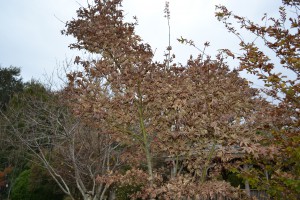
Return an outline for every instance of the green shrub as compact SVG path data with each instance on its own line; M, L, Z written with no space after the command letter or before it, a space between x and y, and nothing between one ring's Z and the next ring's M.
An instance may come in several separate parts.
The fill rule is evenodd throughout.
M117 187L116 192L116 200L129 200L131 199L130 196L137 192L141 190L141 186L128 185L125 185Z
M12 190L11 197L12 200L30 200L32 199L32 195L28 190L28 183L30 174L30 170L25 170L17 178Z
M57 190L57 186L52 182L50 182L44 174L39 174L40 176L37 180L37 174L38 176L37 172L33 173L31 168L27 170L23 171L17 178L12 190L11 199L14 200L62 200L64 195L59 191ZM36 178L36 180L32 179Z

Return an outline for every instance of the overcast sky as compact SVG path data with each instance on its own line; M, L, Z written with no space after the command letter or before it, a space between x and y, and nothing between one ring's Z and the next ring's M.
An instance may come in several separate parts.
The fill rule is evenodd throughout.
M86 1L77 0L0 0L0 22L1 26L0 33L0 65L3 67L14 66L21 67L23 79L26 81L32 78L43 80L45 74L50 74L67 60L74 58L78 53L68 49L68 45L75 39L61 35L60 32L64 27L64 22L76 17L76 10L80 7L79 3L86 6ZM193 48L179 44L176 39L182 36L189 39L193 39L199 47L203 47L204 42L209 41L211 46L206 52L214 56L217 52L217 49L226 48L238 51L238 40L232 35L227 32L222 23L218 22L214 15L216 5L222 4L237 14L247 17L256 21L260 20L265 12L276 17L281 0L182 0L170 0L171 22L171 44L179 62L184 62L188 58L190 54L197 54ZM168 30L167 21L164 17L164 11L165 0L124 0L123 7L127 19L131 20L133 15L138 17L139 25L137 28L137 33L156 50L155 55L157 59L161 59L164 51L168 45Z

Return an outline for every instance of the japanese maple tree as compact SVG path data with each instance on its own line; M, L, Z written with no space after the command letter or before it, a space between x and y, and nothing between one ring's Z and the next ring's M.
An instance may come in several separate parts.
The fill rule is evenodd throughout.
M69 46L95 55L93 60L77 57L74 62L82 67L82 69L68 73L69 85L66 90L74 113L93 126L100 128L114 140L121 143L125 151L120 158L129 165L132 170L128 170L125 175L117 171L111 171L109 178L121 182L129 184L127 173L135 177L133 182L139 182L143 187L141 193L137 193L135 197L173 199L185 197L196 198L202 197L211 198L217 195L240 199L238 191L220 178L222 168L228 166L233 158L239 158L246 154L257 156L257 150L265 148L257 142L262 138L259 134L255 134L260 124L255 121L262 108L270 106L266 101L259 97L258 90L251 88L246 80L240 77L237 71L230 71L221 54L217 55L216 60L202 56L188 59L187 64L173 63L174 56L170 55L171 47L166 48L170 53L163 62L153 61L153 52L149 44L143 42L141 38L135 34L136 20L132 23L125 22L123 13L121 0L97 1L85 8L80 8L77 12L78 18L67 22L64 34L74 36L78 41ZM108 181L105 176L101 176L97 179L101 182Z
M250 175L244 174L252 179L253 185L266 190L276 198L298 199L300 191L300 167L299 162L300 156L300 149L299 145L300 141L299 128L300 122L299 118L300 86L300 62L299 55L300 47L299 28L300 22L299 11L300 1L288 0L284 0L282 5L279 9L279 17L277 18L265 14L262 19L263 25L254 22L244 17L236 15L231 12L224 6L217 6L216 17L225 24L226 28L240 39L240 44L243 54L237 57L240 61L239 69L255 75L264 82L264 87L261 91L275 100L275 106L271 109L266 109L265 113L261 115L261 121L265 125L260 129L260 133L266 137L260 142L266 146L272 144L279 151L273 156L268 157L263 156L256 159L251 159L252 163L258 165L259 167L250 171ZM232 25L232 21L237 22L241 28L246 30L256 35L264 43L264 47L258 43L245 41L241 36L237 28ZM266 47L274 54L270 54L266 51Z

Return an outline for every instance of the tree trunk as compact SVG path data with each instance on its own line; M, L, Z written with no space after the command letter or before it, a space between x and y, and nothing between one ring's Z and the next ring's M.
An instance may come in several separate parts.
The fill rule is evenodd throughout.
M250 187L249 182L246 178L245 183L245 189L246 193L250 198L251 193L250 195ZM249 168L247 164L244 164L244 170L248 170Z

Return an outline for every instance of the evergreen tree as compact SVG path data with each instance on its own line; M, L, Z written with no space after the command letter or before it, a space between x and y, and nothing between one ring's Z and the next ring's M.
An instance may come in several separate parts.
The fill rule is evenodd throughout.
M2 110L6 110L7 105L10 99L14 93L22 91L23 87L22 79L18 76L20 76L20 68L15 67L3 68L0 65L0 109Z

